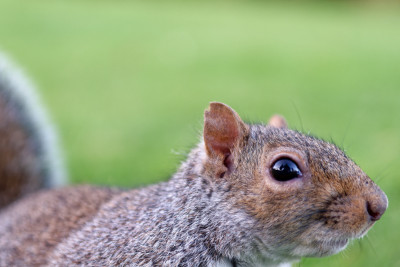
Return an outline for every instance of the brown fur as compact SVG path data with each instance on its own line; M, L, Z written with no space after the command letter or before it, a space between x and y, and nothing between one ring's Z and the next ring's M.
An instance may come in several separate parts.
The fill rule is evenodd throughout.
M36 194L16 203L0 214L0 265L24 265L73 266L77 265L90 266L213 266L229 263L233 266L276 265L297 260L306 256L324 256L334 254L345 248L349 239L362 237L387 209L387 197L361 169L333 144L288 129L281 124L263 125L246 125L231 108L221 103L211 103L209 110L205 111L204 140L190 154L174 176L167 182L126 192L88 187L69 188ZM282 181L273 176L272 167L280 159L291 159L302 173L292 179Z
M52 188L64 184L65 178L65 174L61 158L58 152L57 140L54 129L49 121L37 95L34 88L22 72L17 69L9 59L0 53L0 210L16 200L40 189L45 188Z
M37 154L34 150L34 146L26 129L18 115L15 109L10 108L10 104L6 103L6 99L0 96L0 151L3 151L0 154L0 209L6 206L21 196L30 192L34 192L43 187L43 180L39 177L40 173L38 166Z
M0 232L2 232L2 236L0 240L0 266L42 266L47 263L47 258L54 248L57 245L74 231L78 229L97 214L99 208L121 190L84 186L80 187L72 187L50 191L36 193L27 197L18 203L9 207L1 214L2 222L0 226ZM18 225L14 224L18 221Z

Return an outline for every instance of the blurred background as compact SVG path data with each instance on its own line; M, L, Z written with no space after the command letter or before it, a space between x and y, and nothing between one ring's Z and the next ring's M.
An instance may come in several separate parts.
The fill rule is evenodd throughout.
M400 4L393 2L371 1L177 1L100 1L0 0L0 49L14 59L26 71L37 86L60 134L72 183L90 183L128 187L139 186L167 179L175 170L192 146L198 142L202 128L203 111L211 100L229 104L246 120L252 122L266 122L272 114L279 113L285 116L292 128L313 134L338 144L379 184L388 195L390 203L388 211L364 240L356 241L345 253L322 259L304 259L295 266L400 266L400 230L400 179L397 168L400 164Z

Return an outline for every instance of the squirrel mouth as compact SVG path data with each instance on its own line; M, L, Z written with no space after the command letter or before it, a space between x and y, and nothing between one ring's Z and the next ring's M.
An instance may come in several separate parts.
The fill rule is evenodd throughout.
M336 248L341 248L347 246L347 245L349 241L348 239L340 239L336 240L332 240L327 242L329 246Z
M329 239L328 238L324 240L313 240L306 244L295 249L294 255L298 255L302 257L323 257L335 254L345 249L349 242L349 238L345 238Z
M316 251L318 251L315 256L321 257L322 256L326 256L330 255L335 254L345 249L349 242L349 239L345 238L341 239L334 239L321 241L317 241L318 245L314 242L316 248L320 248Z
M349 239L332 239L334 240L330 240L323 242L322 247L325 247L326 253L328 255L335 254L345 249L349 242Z

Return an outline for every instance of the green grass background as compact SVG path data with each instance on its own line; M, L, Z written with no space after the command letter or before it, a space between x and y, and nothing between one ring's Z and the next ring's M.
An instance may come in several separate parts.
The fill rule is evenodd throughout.
M398 169L400 162L400 8L396 6L369 5L319 2L303 3L248 1L36 1L0 0L0 49L16 60L34 80L59 130L72 183L91 183L124 186L138 186L166 179L173 173L184 156L198 140L202 125L202 113L210 101L220 101L229 104L247 121L266 122L273 113L284 114L292 127L337 142L383 189L391 200L388 211L364 240L355 242L345 253L322 259L303 259L299 266L400 266L400 208L400 179Z

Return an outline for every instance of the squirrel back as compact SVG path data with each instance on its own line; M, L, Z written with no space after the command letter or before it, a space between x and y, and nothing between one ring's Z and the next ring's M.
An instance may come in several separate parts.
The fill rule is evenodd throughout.
M318 139L286 128L286 123L282 117L274 116L268 125L244 123L235 111L222 103L211 103L205 114L204 130L202 140L189 154L187 159L169 181L138 189L124 190L90 187L74 187L52 190L31 195L15 203L0 213L0 265L9 266L234 266L274 266L298 260L302 257L320 257L334 254L344 249L351 239L362 238L386 210L388 202L386 196L376 184L342 151L334 145Z
M56 135L37 96L33 87L23 73L15 67L9 59L4 55L0 54L0 174L0 208L3 208L19 198L42 188L49 188L59 186L65 183L65 173L60 154L57 145Z

